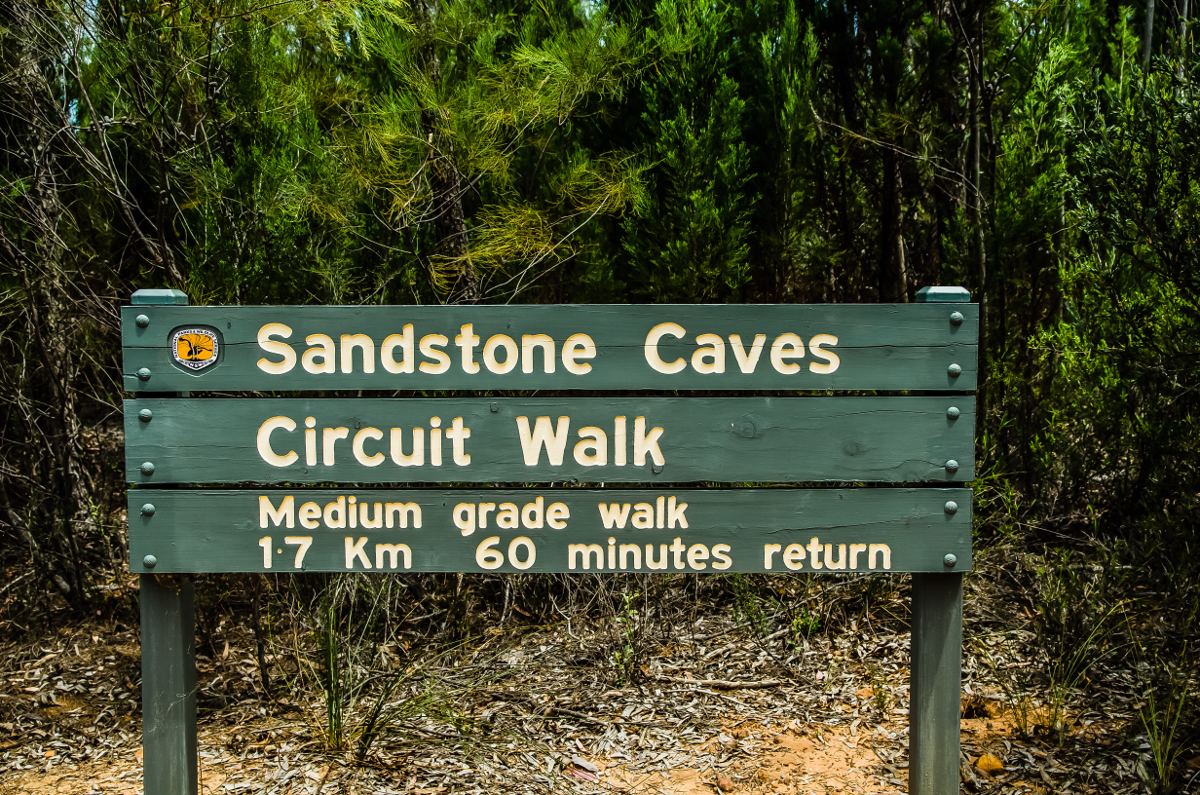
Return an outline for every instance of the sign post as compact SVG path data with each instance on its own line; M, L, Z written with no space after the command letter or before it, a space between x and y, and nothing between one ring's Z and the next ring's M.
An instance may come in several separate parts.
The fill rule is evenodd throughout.
M187 575L162 576L151 573L154 568L148 555L142 562L139 578L143 728L144 792L171 795L195 795L197 791L196 682L193 584ZM133 307L187 305L187 296L178 290L138 290L132 297ZM135 510L143 514L140 504Z
M963 583L961 574L947 559L947 571L940 573L914 573L912 580L912 606L909 745L910 749L909 795L946 795L959 792ZM922 288L916 296L919 303L950 303L970 300L965 288Z
M963 572L971 569L971 492L963 486L973 478L978 309L961 288L925 288L914 305L192 307L175 291L139 291L122 313L126 444L131 570L142 575L146 788L157 795L195 795L195 681L190 574L202 572L558 572L562 573L907 572L914 574L909 791L922 795L958 792L958 720ZM196 392L293 394L289 397L192 397ZM494 390L533 396L492 397Z

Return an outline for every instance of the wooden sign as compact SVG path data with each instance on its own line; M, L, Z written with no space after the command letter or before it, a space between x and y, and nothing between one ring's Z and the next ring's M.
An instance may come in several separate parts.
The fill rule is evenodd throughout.
M150 485L238 483L515 483L542 482L617 483L866 481L956 483L973 479L974 396L948 397L769 397L695 398L606 397L533 398L143 399L126 402L126 463L129 482Z
M122 315L125 422L131 569L141 575L146 791L194 795L197 789L192 586L186 577L157 579L155 575L203 572L348 572L765 573L912 572L913 624L909 784L914 795L958 792L962 573L971 569L971 492L960 486L973 478L978 311L961 288L924 288L913 305L191 307L177 290L139 291ZM213 396L232 392L270 393L273 397Z
M803 305L482 306L232 307L137 306L122 308L125 387L132 392L214 391L435 390L927 390L969 392L976 388L977 309L964 303L952 312L937 304Z
M176 572L557 572L561 573L882 572L944 571L946 554L956 555L956 571L971 569L971 493L965 489L884 489L585 490L581 489L465 490L136 490L129 492L130 546L135 571Z

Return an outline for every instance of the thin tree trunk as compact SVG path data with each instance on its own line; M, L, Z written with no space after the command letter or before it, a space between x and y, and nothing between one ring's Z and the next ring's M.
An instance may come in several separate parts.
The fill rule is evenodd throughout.
M1142 61L1143 68L1148 70L1150 65L1153 44L1155 5L1155 0L1146 0L1146 5L1145 22L1143 34Z

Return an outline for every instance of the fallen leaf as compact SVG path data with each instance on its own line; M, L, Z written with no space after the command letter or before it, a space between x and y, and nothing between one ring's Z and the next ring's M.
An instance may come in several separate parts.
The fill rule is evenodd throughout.
M975 763L975 767L984 773L993 774L1000 772L1004 769L1003 761L996 755L989 753L985 753L978 758Z
M731 778L724 774L718 774L716 778L716 785L724 793L733 792L735 785Z

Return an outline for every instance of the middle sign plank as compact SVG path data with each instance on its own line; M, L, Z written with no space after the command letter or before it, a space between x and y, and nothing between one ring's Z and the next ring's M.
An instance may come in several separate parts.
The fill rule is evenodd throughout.
M726 482L820 482L957 483L973 479L974 398L963 395L907 397L589 398L301 399L139 399L125 402L128 482L141 484L332 483Z

